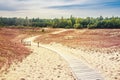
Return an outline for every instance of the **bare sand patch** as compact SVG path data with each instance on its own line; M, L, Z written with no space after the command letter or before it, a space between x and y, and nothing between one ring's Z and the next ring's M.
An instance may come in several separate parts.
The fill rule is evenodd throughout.
M57 54L52 52L52 51L39 47L39 48L36 46L32 46L30 47L33 51L33 53L32 53L27 57L20 63L15 64L11 65L11 66L8 70L8 72L3 74L0 78L2 80L2 79L5 80L75 80L69 68L67 63L58 55Z
M87 50L83 48L79 49L81 48L77 49L78 48L72 48L65 46L62 45L57 43L52 43L48 45L46 44L45 46L51 47L56 50L63 52L64 52L69 55L75 56L77 58L81 60L89 66L95 69L101 73L102 73L103 77L104 75L105 80L120 80L120 50L116 50L108 53L107 51L103 49L99 51L93 50Z
M46 36L41 36L35 41L38 41L43 44L50 44L50 46L54 46L52 47L56 49L56 48L62 50L60 51L65 51L70 54L77 57L77 58L81 59L88 64L94 68L99 70L105 76L105 80L120 80L120 29L94 29L90 30L86 29L80 30L73 30L75 29L66 31L56 34L49 34Z

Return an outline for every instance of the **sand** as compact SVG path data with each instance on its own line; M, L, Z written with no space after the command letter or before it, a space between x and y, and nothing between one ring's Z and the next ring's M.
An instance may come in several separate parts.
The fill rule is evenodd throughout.
M12 64L9 69L0 76L0 80L75 80L73 76L69 67L68 66L67 62L57 54L47 49L46 49L39 47L39 48L36 46L33 46L29 47L33 52L23 60L23 61L16 64L17 63Z
M45 46L51 47L55 49L56 50L60 50L58 51L64 52L69 55L69 54L78 58L79 59L80 59L89 66L98 71L104 76L105 80L120 80L120 50L115 50L114 52L114 50L108 53L108 51L106 51L103 49L102 49L99 51L95 51L94 49L92 50L87 50L83 48L80 49L67 47L57 43L52 43L50 44L46 44Z
M62 30L62 31L51 33L54 34L59 34L57 35L51 36L43 38L42 40L40 36L40 38L38 38L38 42L39 41L43 43L51 42L51 44L47 44L44 46L51 47L56 50L63 52L69 55L69 54L78 58L79 59L80 59L85 63L94 69L95 69L101 73L104 76L105 80L120 80L120 54L119 37L116 35L119 35L119 31L115 30L99 30L96 32L96 30L91 32L85 30L81 30L80 33L83 33L78 35L77 36L77 32L71 32L67 31L66 33L62 33L66 30ZM92 40L94 41L97 40L96 43L93 44L92 43L88 41L88 45L87 44L88 49L83 45L82 44L78 44L74 43L75 42L81 42L82 39L83 43L85 40L86 42L86 36L91 39L87 39L91 41L92 38L96 40ZM74 36L79 37L80 35L83 36L84 37L76 38L76 40L72 37ZM101 47L99 47L96 49L95 49L97 46L95 48L94 45L99 44L98 46L100 46L101 44ZM67 45L75 48L72 48L64 46L62 46L67 44L69 44L70 45ZM99 38L101 38L100 40L104 42L102 44L99 40ZM74 47L75 44L78 46L76 47ZM105 45L109 47L105 47L103 45ZM111 37L112 36L115 36L113 37L111 39ZM79 45L82 45L80 48ZM67 34L68 32L68 36L66 36ZM111 33L113 34L115 35L112 35L111 34ZM69 40L66 41L66 39L67 39ZM90 45L89 44L92 44L90 47ZM72 33L74 34L70 34L71 33ZM45 39L45 41L43 40L44 39ZM106 33L107 35L106 37ZM70 35L74 35L72 36ZM64 38L65 35L65 39ZM80 41L78 41L79 39ZM102 32L99 32L100 31ZM96 37L95 35L96 34ZM109 36L108 35L111 35ZM97 38L94 38L95 37ZM73 41L72 39L73 38Z
M55 53L53 52L40 47L38 50L37 46L32 46L31 48L33 52L33 53L30 55L20 63L14 64L10 67L7 73L2 75L2 76L0 79L7 80L74 80L74 78L68 65L66 61L61 57ZM99 51L93 49L89 50L86 50L84 47L80 48L73 48L67 47L57 43L53 43L49 44L41 44L48 47L52 47L52 48L69 55L75 56L77 58L81 60L87 65L100 72L104 76L105 80L120 80L120 51L119 49L110 51L106 51L103 49L99 49ZM57 34L59 33L55 33L53 34Z

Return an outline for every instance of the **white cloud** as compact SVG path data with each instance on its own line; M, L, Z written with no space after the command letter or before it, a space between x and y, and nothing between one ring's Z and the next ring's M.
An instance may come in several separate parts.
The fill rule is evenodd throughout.
M100 9L95 5L94 7L98 8L98 9L90 9L90 7L85 9L84 7L83 9L81 8L72 9L72 7L69 11L69 9L64 9L66 10L62 9L48 8L46 7L57 6L74 5L82 5L95 4L106 2L110 2L115 1L117 0L0 0L0 14L1 16L12 17L26 17L24 16L32 17L49 18L62 17L60 16L69 17L71 15L83 17L88 16L97 16L101 15L106 16L110 16L114 15L116 16L120 16L120 12L118 12L118 9L120 9L120 8L113 8L109 9L105 8L106 9ZM101 6L100 4L99 7Z

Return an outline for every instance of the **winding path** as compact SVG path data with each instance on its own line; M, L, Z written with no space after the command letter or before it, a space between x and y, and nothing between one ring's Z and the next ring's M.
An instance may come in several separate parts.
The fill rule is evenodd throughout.
M69 63L69 67L71 68L73 73L77 80L104 80L104 79L101 75L101 74L96 71L88 66L88 65L85 64L80 60L73 56L69 55L68 55L63 51L59 49L53 47L40 44L39 43L39 46L45 48L54 52L58 54L62 57ZM37 46L38 44L34 42L33 43L34 39L35 39L39 36L35 36L33 37L27 38L26 41L31 41L31 44L35 46Z
M59 55L52 51L45 48L36 46L37 44L32 42L32 45L30 46L26 46L32 50L32 53L22 60L22 62L19 62L11 64L10 68L8 68L8 70L2 74L0 76L0 80L75 80L75 79L72 74L70 68L68 67L68 63ZM33 40L36 37L33 37L25 39L25 41L29 41L29 42Z
M17 64L19 65L15 65L13 64L9 70L8 68L8 73L3 74L2 78L0 75L0 80L104 80L104 79L101 75L101 74L96 71L95 70L91 68L80 60L75 57L71 55L65 54L69 52L70 51L61 50L58 46L58 48L53 46L47 45L45 45L39 44L39 48L38 45L38 44L33 41L40 36L32 36L34 37L27 38L23 41L27 42L31 42L31 44L30 48L33 49L33 53L31 54L20 63ZM63 61L66 60L70 68L71 68L72 74L70 72L68 68L68 67L61 66L58 64L63 64L61 63L68 65ZM51 33L53 34L57 34L65 31L67 30L62 30L62 31ZM49 61L50 63L46 65L45 63L49 63L45 61ZM46 72L45 70L50 70L50 72ZM52 53L56 53L56 57L54 54ZM62 59L59 58L64 58L64 60ZM53 72L51 75L52 70ZM74 79L75 77L77 79ZM52 55L52 59L51 57ZM60 68L61 67L63 68ZM46 69L43 69L44 68ZM74 75L74 78L73 77Z

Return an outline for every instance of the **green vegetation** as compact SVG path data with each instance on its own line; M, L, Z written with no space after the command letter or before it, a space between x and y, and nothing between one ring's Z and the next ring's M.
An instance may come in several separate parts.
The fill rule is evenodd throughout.
M28 19L28 17L24 18L12 18L0 17L0 26L19 26L17 27L21 26L25 27L24 26L41 27L46 27L61 28L73 28L77 29L86 28L92 29L93 28L103 28L101 29L108 28L112 29L115 28L120 28L120 18L118 17L112 17L108 18L108 17L103 18L102 16L95 18L91 17L83 18L76 18L72 16L69 18L65 18L61 17L61 19L56 18L54 19L42 19L36 18Z

